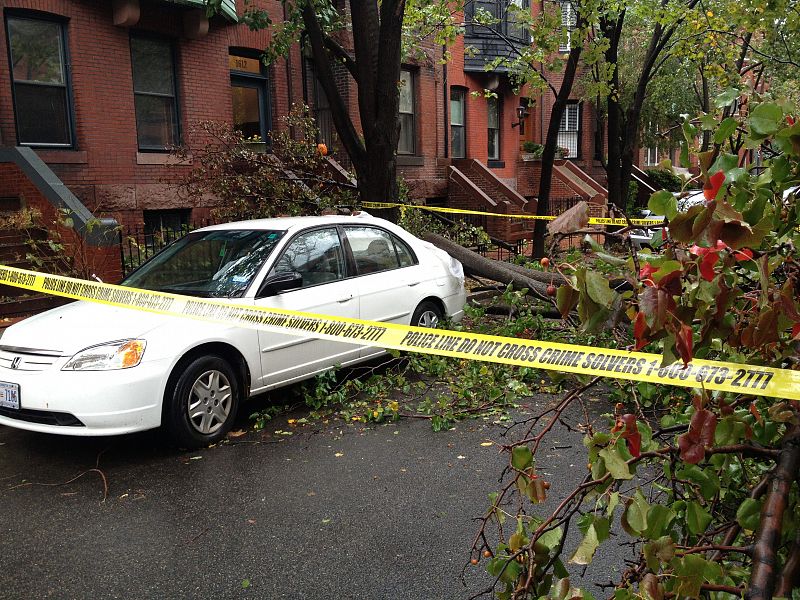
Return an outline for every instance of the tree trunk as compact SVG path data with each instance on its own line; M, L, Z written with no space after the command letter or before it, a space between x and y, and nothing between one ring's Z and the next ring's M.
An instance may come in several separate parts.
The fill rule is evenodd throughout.
M610 82L612 93L607 96L607 130L608 156L606 168L608 183L609 202L618 206L621 198L621 184L620 175L622 136L624 126L621 109L618 98L620 84L618 70L614 69L612 73ZM605 59L608 64L618 64L618 51L622 27L626 15L623 11L616 21L607 21L602 24L604 34L609 41L609 46L605 52Z
M486 258L477 253L467 249L454 242L433 233L425 233L422 238L446 252L459 261L467 274L483 277L501 283L505 286L510 284L516 290L527 289L529 294L547 301L552 299L547 293L548 284L536 280L530 277L509 269L506 263Z
M331 54L332 43L321 27L312 2L308 1L303 4L303 19L320 82L330 103L332 120L356 173L360 198L365 202L395 202L398 196L396 176L396 150L399 134L399 93L398 82L400 78L402 25L406 0L383 0L380 4L374 0L350 0L354 53L351 58L343 49ZM360 121L363 134L363 141L356 130L347 106L338 90L333 72L332 60L343 62L356 83ZM388 217L396 216L396 211L391 211Z
M566 105L570 95L577 70L582 47L578 46L571 49L564 71L562 81L552 109L542 156L540 182L537 201L537 215L548 215L554 163L557 146L559 129ZM543 257L545 252L546 220L536 220L534 228L532 257L539 258Z

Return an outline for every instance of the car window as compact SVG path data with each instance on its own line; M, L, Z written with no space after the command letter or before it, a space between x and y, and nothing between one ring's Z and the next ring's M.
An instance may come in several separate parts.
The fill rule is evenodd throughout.
M342 249L337 230L333 228L326 228L313 230L299 235L289 244L277 261L270 274L276 274L288 272L297 272L303 276L302 286L306 287L343 279L344 275L344 263Z
M360 275L377 272L414 264L413 254L403 242L388 232L374 227L346 227L345 232L355 260L357 270Z
M168 247L130 275L121 283L125 286L205 297L237 297L242 295L284 233L280 231L226 230L215 230L191 233Z

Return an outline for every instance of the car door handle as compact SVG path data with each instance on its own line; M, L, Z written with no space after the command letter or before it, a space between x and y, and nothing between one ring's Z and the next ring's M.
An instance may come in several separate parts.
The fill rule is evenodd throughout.
M422 282L420 281L414 281L416 282L411 282L407 284L409 288L410 287L413 287L420 284Z
M345 303L353 299L353 297L351 294L350 296L342 298L337 300L338 303Z

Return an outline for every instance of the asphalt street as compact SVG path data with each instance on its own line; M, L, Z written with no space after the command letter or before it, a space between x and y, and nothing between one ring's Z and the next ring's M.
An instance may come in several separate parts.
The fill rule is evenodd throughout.
M499 440L505 426L490 419L460 422L452 431L434 433L426 420L411 419L384 425L343 424L340 420L301 426L287 422L304 416L301 411L271 420L263 432L246 431L217 446L193 453L172 449L153 433L95 439L49 436L0 427L0 598L162 598L445 599L468 598L492 583L482 566L468 566L470 546L477 530L476 518L485 508L507 458L486 442ZM586 470L580 436L561 433L538 464L552 482L551 495L577 481ZM612 556L600 556L593 564L606 582L621 565ZM243 416L235 429L245 431L250 425ZM547 396L532 401L543 406Z

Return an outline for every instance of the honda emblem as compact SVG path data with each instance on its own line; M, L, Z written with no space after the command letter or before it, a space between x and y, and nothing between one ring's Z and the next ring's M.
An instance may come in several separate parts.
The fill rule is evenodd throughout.
M11 363L11 368L14 369L18 369L19 366L21 361L21 357L17 356L18 357L14 357Z

